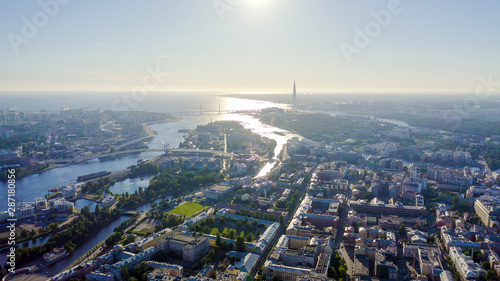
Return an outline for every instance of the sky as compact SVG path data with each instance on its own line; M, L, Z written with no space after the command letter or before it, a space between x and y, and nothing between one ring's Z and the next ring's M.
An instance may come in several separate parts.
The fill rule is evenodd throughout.
M478 84L478 77L491 75L500 81L500 36L498 36L500 1L445 0L441 1L377 0L364 1L356 0L195 0L105 1L45 0L33 1L0 1L0 91L132 91L140 86L150 91L199 91L228 93L251 92L290 92L296 80L298 92L353 92L372 93L473 92Z

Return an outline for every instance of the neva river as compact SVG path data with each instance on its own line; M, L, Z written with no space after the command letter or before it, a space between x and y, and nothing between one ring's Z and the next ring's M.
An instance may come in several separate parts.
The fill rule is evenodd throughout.
M172 148L177 147L182 140L183 133L179 133L178 129L194 129L198 125L220 120L233 120L241 122L245 127L262 136L276 140L277 144L274 155L278 155L289 137L297 136L280 129L262 124L256 119L246 114L199 114L200 104L204 110L218 112L219 104L222 111L258 110L271 107L288 108L288 105L269 102L232 98L214 95L197 93L178 95L166 93L152 93L142 102L137 102L132 110L159 112L171 112L188 111L197 113L186 115L176 115L184 119L179 122L152 124L151 129L158 132L157 136L148 146L153 149L162 149L166 143ZM54 169L17 180L16 185L16 199L22 201L30 201L39 196L45 196L50 188L74 182L78 176L104 170L113 172L125 169L131 165L136 164L138 159L153 158L162 154L161 152L145 152L140 154L101 162L97 159L84 163ZM39 94L24 93L25 98L31 100L30 104L18 102L24 99L16 94L16 98L7 98L3 101L8 107L15 106L20 110L35 111L43 110L56 111L62 106L68 106L74 108L82 107L91 110L97 109L104 110L112 109L113 101L121 97L118 93L96 94L90 94L74 93L62 95L58 94L38 96ZM101 230L98 235L88 240L67 258L52 265L42 272L48 275L56 274L112 233L115 226L127 218L121 217L107 227ZM149 178L122 181L111 187L112 192L121 193L127 192L132 193L141 186L145 187ZM265 176L277 162L273 161L266 164L257 176ZM0 210L6 209L7 203L7 192L0 192ZM79 207L92 204L92 202L81 201L76 203ZM7 183L0 183L0 190L7 190ZM149 209L149 205L140 207L140 211ZM0 263L4 264L5 257L1 254ZM47 242L44 240L37 243L37 245Z
M32 201L36 197L46 195L51 188L75 182L78 176L104 170L114 172L122 170L136 163L138 159L153 158L162 154L161 152L144 152L140 154L101 162L97 158L84 163L49 170L40 174L36 174L17 180L16 199L20 201ZM194 93L190 95L181 95L153 93L149 95L147 99L140 103L135 104L136 107L130 109L158 112L176 112L180 111L199 112L201 103L203 110L218 111L219 105L222 111L229 110L233 111L242 110L257 110L270 107L276 107L287 108L289 105L266 102L225 97L207 94ZM275 152L279 152L288 138L274 133L282 130L264 125L257 120L249 116L240 114L201 114L197 113L188 115L176 115L184 119L179 122L154 124L150 128L160 134L150 143L149 147L153 149L162 149L164 144L168 144L172 148L176 148L182 140L183 133L179 133L178 129L194 129L198 125L219 120L236 120L242 122L245 127L263 136L277 140L278 144ZM20 110L36 111L40 110L55 111L64 105L72 107L85 107L91 110L98 108L102 111L111 109L114 98L120 98L117 93L101 94L100 102L81 94L74 94L67 96L54 95L54 99L49 96L39 97L32 93L30 98L33 102L25 104L19 102L19 97L11 100L6 100L8 106L16 106ZM140 186L144 187L145 181L135 180L120 183L110 189L114 192L132 192ZM7 192L0 192L0 210L7 210ZM7 190L7 184L0 181L0 190ZM54 104L55 99L60 104Z

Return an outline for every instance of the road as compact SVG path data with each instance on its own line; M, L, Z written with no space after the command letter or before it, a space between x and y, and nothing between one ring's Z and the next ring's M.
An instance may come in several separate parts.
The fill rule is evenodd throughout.
M338 250L343 238L346 223L347 219L348 212L350 207L346 204L346 206L343 211L341 215L340 214L340 219L339 226L337 230L337 234L335 240L334 248L333 250L334 252Z
M249 275L252 279L254 279L259 269L261 268L273 249L274 249L274 245L281 236L285 233L284 229L286 228L282 225L275 236L267 245L264 251L260 255L258 262L257 260L257 265L253 267L253 268Z
M477 163L482 165L484 168L486 175L486 176L492 180L496 181L495 176L494 178L493 173L489 167L486 163L483 157L482 156L478 158L481 159L477 161Z

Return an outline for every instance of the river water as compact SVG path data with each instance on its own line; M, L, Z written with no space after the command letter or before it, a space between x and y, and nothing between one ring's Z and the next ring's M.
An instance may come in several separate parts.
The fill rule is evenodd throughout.
M153 158L162 154L161 152L144 152L139 154L101 162L97 159L91 160L87 162L54 169L17 180L16 185L16 199L22 201L30 201L37 197L46 195L49 189L58 186L68 184L75 181L78 176L104 170L115 172L136 164L138 159ZM152 149L162 149L166 143L171 148L177 147L182 140L183 133L179 133L178 129L194 129L198 125L220 120L233 120L241 122L245 127L262 136L276 140L275 157L279 154L289 138L297 136L278 128L265 125L255 118L245 114L198 114L178 115L184 119L179 122L151 124L150 128L159 134L148 146ZM69 257L57 262L44 270L41 274L55 275L112 233L114 228L127 219L127 217L122 216L101 230L95 235L77 248ZM283 104L225 97L217 97L209 96L209 108L204 107L205 110L218 110L218 105L221 105L222 110L258 110L271 107L287 108L288 106ZM141 186L146 188L150 177L145 177L125 181L117 183L110 188L113 193L132 193ZM256 176L262 176L268 173L278 161L269 161ZM86 200L79 200L76 204L78 208L88 205L94 210L96 203ZM6 192L0 192L0 210L6 209L7 203ZM141 212L151 209L151 204L146 204L136 209ZM163 110L166 112L173 111L174 105L170 104ZM0 190L7 190L6 183L0 183ZM0 265L5 263L5 255L0 255ZM46 242L46 238L35 244L40 245ZM162 110L150 110L158 112ZM206 102L207 97L204 96Z

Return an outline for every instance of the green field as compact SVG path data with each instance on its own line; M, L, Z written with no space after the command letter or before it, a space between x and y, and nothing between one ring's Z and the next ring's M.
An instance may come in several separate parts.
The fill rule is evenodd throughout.
M188 202L176 207L170 211L168 212L173 213L174 213L182 215L189 216L203 209L205 207L201 205L193 202Z

